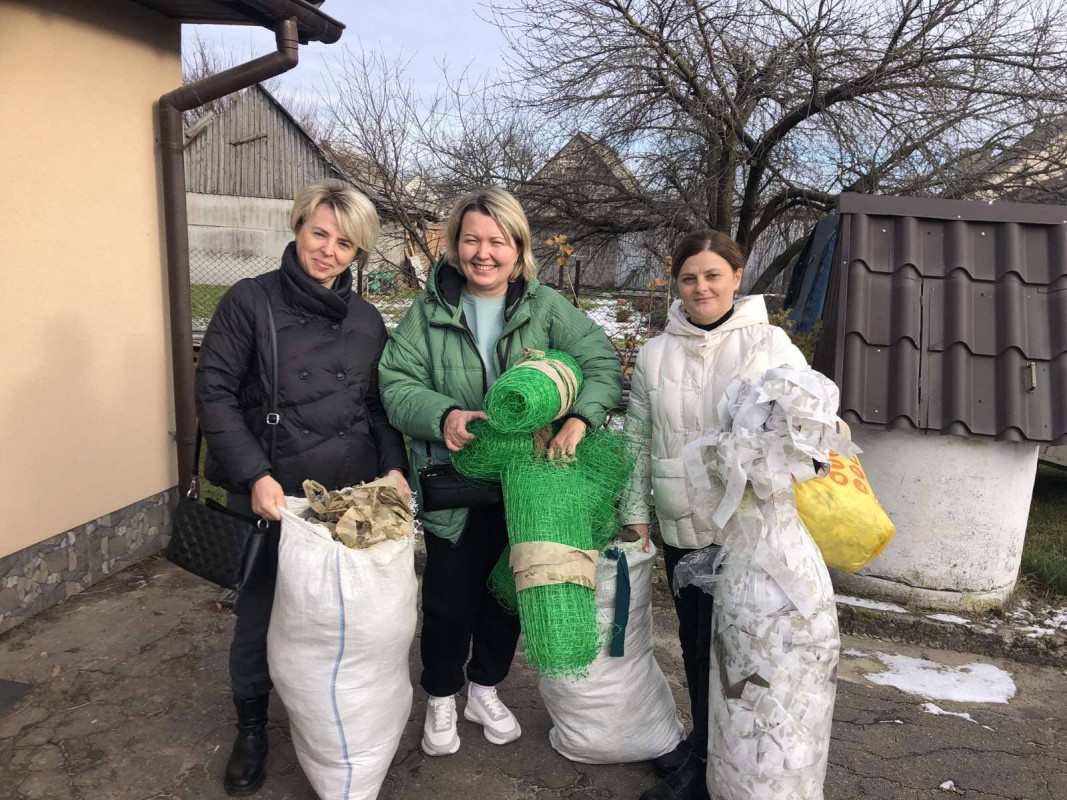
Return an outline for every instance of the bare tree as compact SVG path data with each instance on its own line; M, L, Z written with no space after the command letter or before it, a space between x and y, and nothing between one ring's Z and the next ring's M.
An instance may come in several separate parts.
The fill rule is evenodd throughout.
M189 84L199 81L230 68L251 58L241 58L234 50L221 47L202 37L199 32L195 32L192 38L182 43L182 62L183 84ZM217 115L227 108L239 95L239 93L224 96L184 113L183 117L185 125L189 126L210 113ZM273 78L261 84L273 93L277 92L281 84L279 78Z
M344 47L329 72L323 98L323 145L340 167L363 186L387 219L397 223L392 234L383 228L383 237L400 237L406 249L414 251L430 264L436 256L436 243L428 233L427 223L436 220L439 212L434 181L424 166L426 151L423 145L422 130L429 112L422 104L407 74L407 60L402 57L390 60L380 52L358 47ZM408 285L417 285L417 278L410 263L401 266Z
M409 62L405 57L392 58L359 45L344 48L328 74L322 100L322 143L336 163L365 186L385 217L394 220L413 249L430 263L437 255L441 235L426 223L442 218L453 199L482 186L500 185L517 192L531 181L558 144L539 114L502 106L494 83L473 81L466 72L451 76L446 66L442 69L442 89L429 99L418 95L408 75Z
M618 152L636 179L633 185L609 178L600 190L545 173L524 182L524 200L575 221L588 235L653 230L681 232L700 225L731 232L746 249L777 252L753 288L762 291L799 250L798 227L788 222L831 210L840 191L1008 197L1043 175L1063 174L1067 136L1044 136L1038 158L1019 155L1019 142L1049 128L1067 98L1067 7L1039 0L569 0L498 0L490 12L507 37L508 96L512 113L536 114L560 127L591 132L593 140ZM1004 161L1014 165L1008 176L991 174Z

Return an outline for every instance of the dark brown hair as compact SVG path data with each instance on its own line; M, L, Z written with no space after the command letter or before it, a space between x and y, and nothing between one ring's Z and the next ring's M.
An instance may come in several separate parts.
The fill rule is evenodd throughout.
M681 267L687 259L704 251L711 251L725 260L734 272L745 267L745 255L740 246L729 236L719 231L710 229L701 229L692 232L683 237L676 245L672 253L671 270L671 277L677 280Z

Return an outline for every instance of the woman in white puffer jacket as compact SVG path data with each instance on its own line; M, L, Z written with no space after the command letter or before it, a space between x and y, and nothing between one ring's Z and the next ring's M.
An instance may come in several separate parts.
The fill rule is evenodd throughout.
M648 342L639 353L633 376L626 425L627 436L638 451L637 466L621 504L620 521L647 539L653 499L662 534L669 586L678 560L690 550L722 544L722 532L709 518L725 489L720 485L697 498L683 466L683 446L719 426L718 406L726 387L737 377L758 375L776 366L807 367L806 360L782 329L769 324L763 296L735 297L743 276L744 256L738 244L720 231L698 230L681 239L672 255L672 272L680 299L670 307L666 331ZM693 730L680 747L653 763L660 780L641 796L641 800L684 800L707 797L705 783L708 725L708 699L712 598L692 586L673 596L679 620L679 633L692 708Z

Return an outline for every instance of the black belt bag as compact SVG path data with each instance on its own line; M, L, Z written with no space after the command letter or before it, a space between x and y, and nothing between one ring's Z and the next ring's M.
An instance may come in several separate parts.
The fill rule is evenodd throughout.
M421 510L428 512L493 505L503 503L503 494L500 485L472 481L456 473L450 464L438 464L424 467L418 471L418 476L421 498Z

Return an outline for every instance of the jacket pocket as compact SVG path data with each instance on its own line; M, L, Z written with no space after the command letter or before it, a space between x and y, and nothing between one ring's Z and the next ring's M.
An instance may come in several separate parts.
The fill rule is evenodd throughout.
M679 520L692 516L692 511L682 458L661 459L653 457L651 461L651 480L653 491L653 500L657 515L662 520Z

